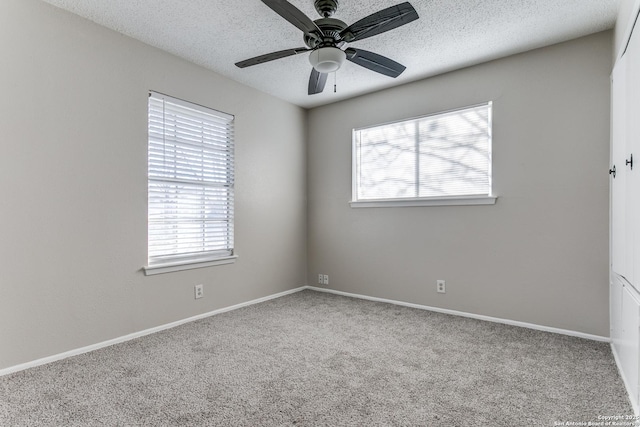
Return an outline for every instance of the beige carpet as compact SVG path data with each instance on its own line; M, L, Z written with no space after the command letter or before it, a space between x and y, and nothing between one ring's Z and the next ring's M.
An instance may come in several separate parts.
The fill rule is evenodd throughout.
M220 315L118 345L0 378L0 426L447 426L553 426L557 423L598 421L598 417L633 414L608 344L311 291L306 291Z

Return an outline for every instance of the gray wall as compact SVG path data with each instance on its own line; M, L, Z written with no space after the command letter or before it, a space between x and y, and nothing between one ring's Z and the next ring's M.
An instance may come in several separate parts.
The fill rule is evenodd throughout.
M306 284L305 111L36 0L1 0L0 5L0 76L3 91L0 106L0 369L99 342L202 313L297 287ZM147 277L140 270L146 262L146 207L147 93L151 89L236 115L237 173L236 198L236 246L239 257L236 264ZM205 298L194 301L193 285L204 283Z
M308 119L308 284L317 284L317 273L329 274L332 289L526 322L608 337L608 221L609 79L612 55L612 31L602 33L468 68L388 90L311 110ZM418 207L351 209L348 203L351 197L351 129L470 105L493 100L493 189L499 198L495 206ZM437 279L447 280L447 294L437 294L434 286Z

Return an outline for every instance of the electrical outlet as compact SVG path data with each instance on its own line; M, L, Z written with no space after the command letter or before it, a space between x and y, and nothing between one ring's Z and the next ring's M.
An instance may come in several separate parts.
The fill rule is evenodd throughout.
M318 284L322 285L323 283L323 278L324 278L323 274L320 273L318 276Z
M323 283L324 285L328 285L329 283L329 277L328 275L324 275L323 278Z
M201 284L197 284L199 285L195 285L194 289L195 299L198 299L203 297L203 285Z
M437 292L440 293L446 293L446 284L445 280L437 280Z

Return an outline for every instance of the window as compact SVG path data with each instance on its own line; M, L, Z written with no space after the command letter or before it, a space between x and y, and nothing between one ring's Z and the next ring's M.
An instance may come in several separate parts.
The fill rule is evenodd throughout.
M491 102L481 105L388 124L353 130L353 207L458 204L495 204L495 198L491 194Z
M145 269L146 274L151 274L232 262L234 257L234 165L233 116L157 93L150 92L148 108L148 265Z

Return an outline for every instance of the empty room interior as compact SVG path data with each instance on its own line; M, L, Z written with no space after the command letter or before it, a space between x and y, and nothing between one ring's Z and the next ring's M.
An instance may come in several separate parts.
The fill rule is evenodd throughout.
M640 337L640 224L640 124L640 0L500 1L279 0L199 1L0 0L0 79L3 89L0 118L0 425L409 425L442 426L640 425Z

